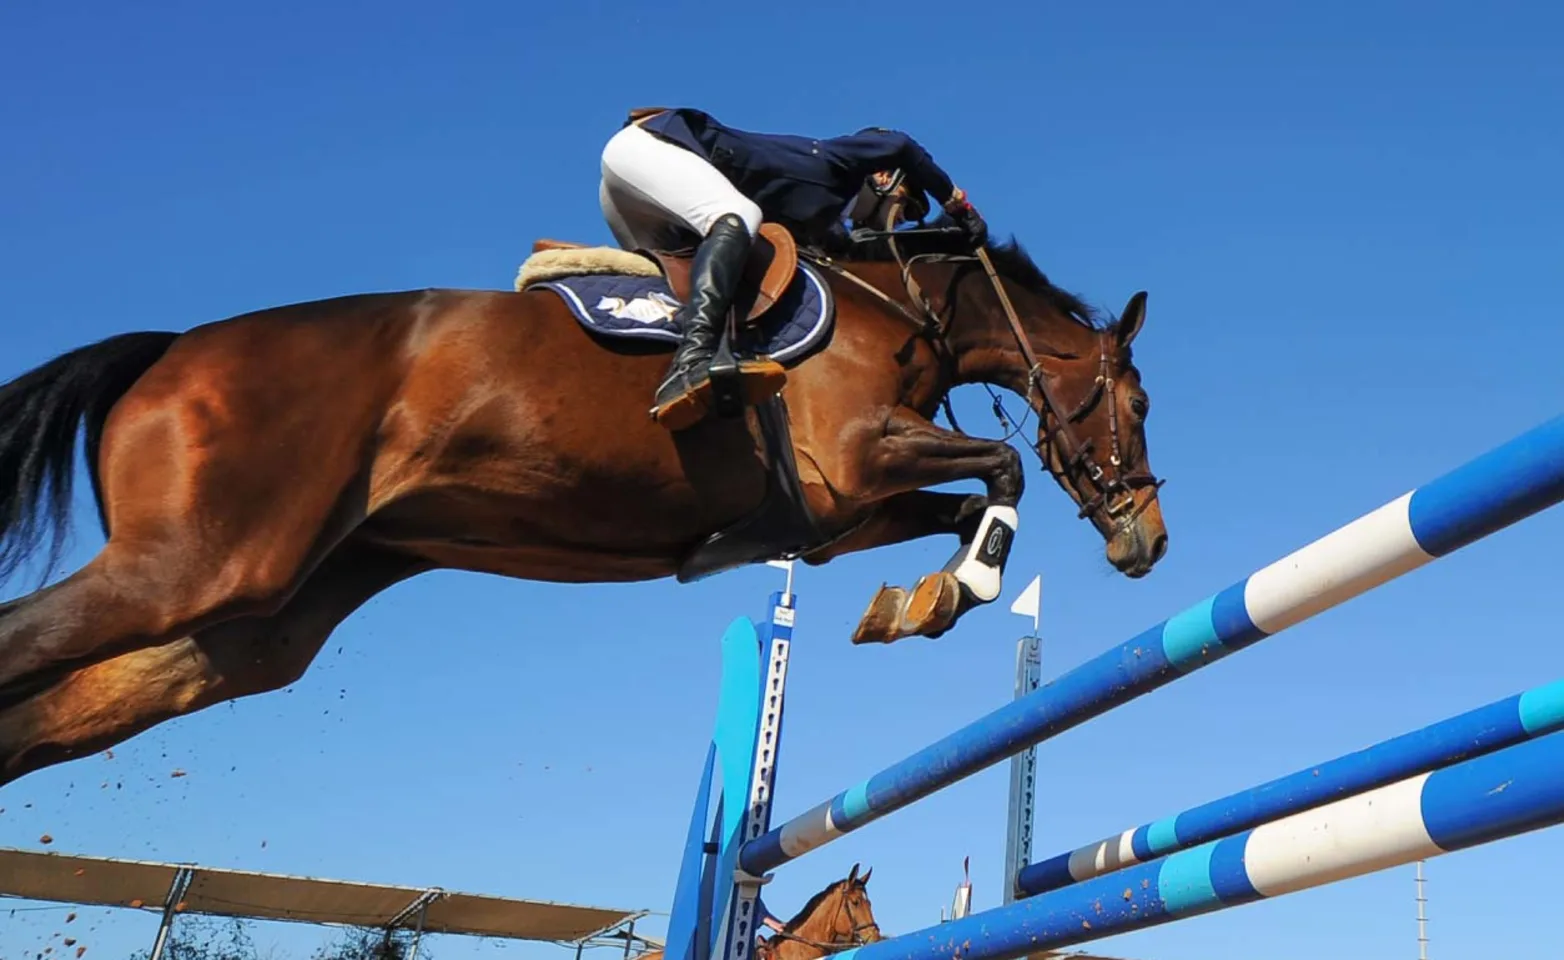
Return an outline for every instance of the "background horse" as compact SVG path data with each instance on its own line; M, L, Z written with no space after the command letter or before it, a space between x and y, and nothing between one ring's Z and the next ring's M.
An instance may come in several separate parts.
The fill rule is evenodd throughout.
M111 745L158 723L226 700L280 688L299 678L337 624L378 592L422 572L448 567L550 582L638 581L671 576L694 545L753 512L768 481L751 414L670 435L646 414L666 352L594 338L552 292L424 290L349 296L253 312L186 331L129 333L69 352L0 388L0 577L52 540L52 560L67 522L77 427L81 427L106 544L71 577L0 607L0 781ZM816 257L835 295L837 319L830 343L792 369L784 393L803 492L825 540L803 556L807 563L939 533L971 541L988 508L1016 506L1024 483L1017 449L936 426L931 418L954 385L984 382L1022 395L1039 418L1037 448L1047 467L1105 539L1111 564L1132 578L1147 573L1167 548L1142 428L1148 405L1130 350L1144 319L1145 294L1136 294L1120 320L1106 323L1050 282L1013 243L988 250L995 273L928 238L904 268L882 248L855 248L840 260ZM968 604L949 570L924 576L914 591L882 586L853 639L880 642L947 631ZM968 478L983 481L985 494L935 492L923 488Z
M859 864L854 864L848 877L834 883L810 899L792 919L783 924L783 929L764 940L756 951L757 960L816 960L858 946L879 941L882 937L866 888L873 868L859 875Z
M783 924L783 929L759 941L755 954L758 960L817 960L850 948L879 941L882 937L866 889L873 868L859 876L859 864L854 864L847 878L834 882L811 898L792 919ZM664 950L656 950L641 954L634 960L663 960Z

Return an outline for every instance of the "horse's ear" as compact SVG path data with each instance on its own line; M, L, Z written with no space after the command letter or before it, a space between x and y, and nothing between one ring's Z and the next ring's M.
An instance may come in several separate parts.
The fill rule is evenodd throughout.
M852 867L849 875L847 879L848 884L852 884L857 878L860 867L860 863L855 863Z
M1118 343L1121 349L1128 347L1139 333L1145 321L1147 292L1141 290L1131 297L1118 323L1116 334Z
M872 867L865 871L859 881L859 886L866 886L869 881L873 869Z

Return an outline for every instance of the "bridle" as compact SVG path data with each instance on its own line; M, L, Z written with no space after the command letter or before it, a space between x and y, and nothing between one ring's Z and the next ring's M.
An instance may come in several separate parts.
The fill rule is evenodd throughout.
M871 920L860 923L855 916L850 899L845 892L841 897L837 912L832 919L833 934L831 941L817 941L786 931L775 932L765 943L765 956L775 949L775 941L786 940L799 943L821 950L830 955L872 942L864 938L863 934L872 930L877 938L880 933L877 922ZM835 917L845 911L849 927L848 932L836 932Z
M929 253L904 256L897 244L898 235L945 234L948 228L916 228L894 231L901 202L892 198L887 211L884 230L854 230L854 242L883 239L890 248L910 300L918 305L921 315L830 258L811 254L810 259L879 298L914 325L948 369L955 365L947 334L955 309L955 297L948 298L949 320L942 319L911 273L918 262L980 263L996 294L1027 368L1025 400L1030 411L1034 393L1041 401L1042 438L1038 441L1024 440L1050 472L1054 472L1049 453L1058 461L1061 476L1079 503L1078 519L1100 519L1104 527L1119 528L1129 523L1152 501L1149 497L1139 509L1134 506L1134 491L1147 487L1158 488L1164 483L1147 470L1125 471L1123 461L1115 380L1112 369L1112 333L1098 332L1099 367L1093 387L1075 408L1067 410L1056 396L986 249L978 248L974 254ZM1110 444L1107 462L1112 474L1098 460L1090 437L1082 441L1074 427L1106 398L1108 409ZM947 398L942 401L953 428L960 432ZM1003 425L1007 419L995 394L995 410Z

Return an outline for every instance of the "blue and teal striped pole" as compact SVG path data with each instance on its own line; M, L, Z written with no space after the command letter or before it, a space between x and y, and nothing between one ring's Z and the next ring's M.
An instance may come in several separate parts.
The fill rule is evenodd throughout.
M1077 944L1322 885L1543 828L1564 821L1564 733L1556 733L1294 815L1221 840L1001 907L837 954L837 960L1002 960Z
M1093 844L1028 865L1019 871L1015 883L1021 896L1041 894L1213 840L1345 797L1564 729L1564 681L1555 681L1330 761L1135 828Z
M1062 676L1032 694L1016 700L744 845L739 866L752 875L762 874L1048 738L1508 526L1564 499L1564 419L1561 415L1310 544Z

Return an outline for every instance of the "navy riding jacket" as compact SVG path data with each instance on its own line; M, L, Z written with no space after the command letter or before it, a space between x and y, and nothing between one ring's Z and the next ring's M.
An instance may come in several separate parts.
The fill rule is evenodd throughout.
M851 135L824 139L743 131L724 125L705 112L690 108L670 109L641 123L642 128L667 141L683 147L706 159L743 193L760 207L765 217L807 237L834 226L871 174L900 168L910 188L928 193L942 205L950 199L955 185L918 142L900 131L870 128Z

